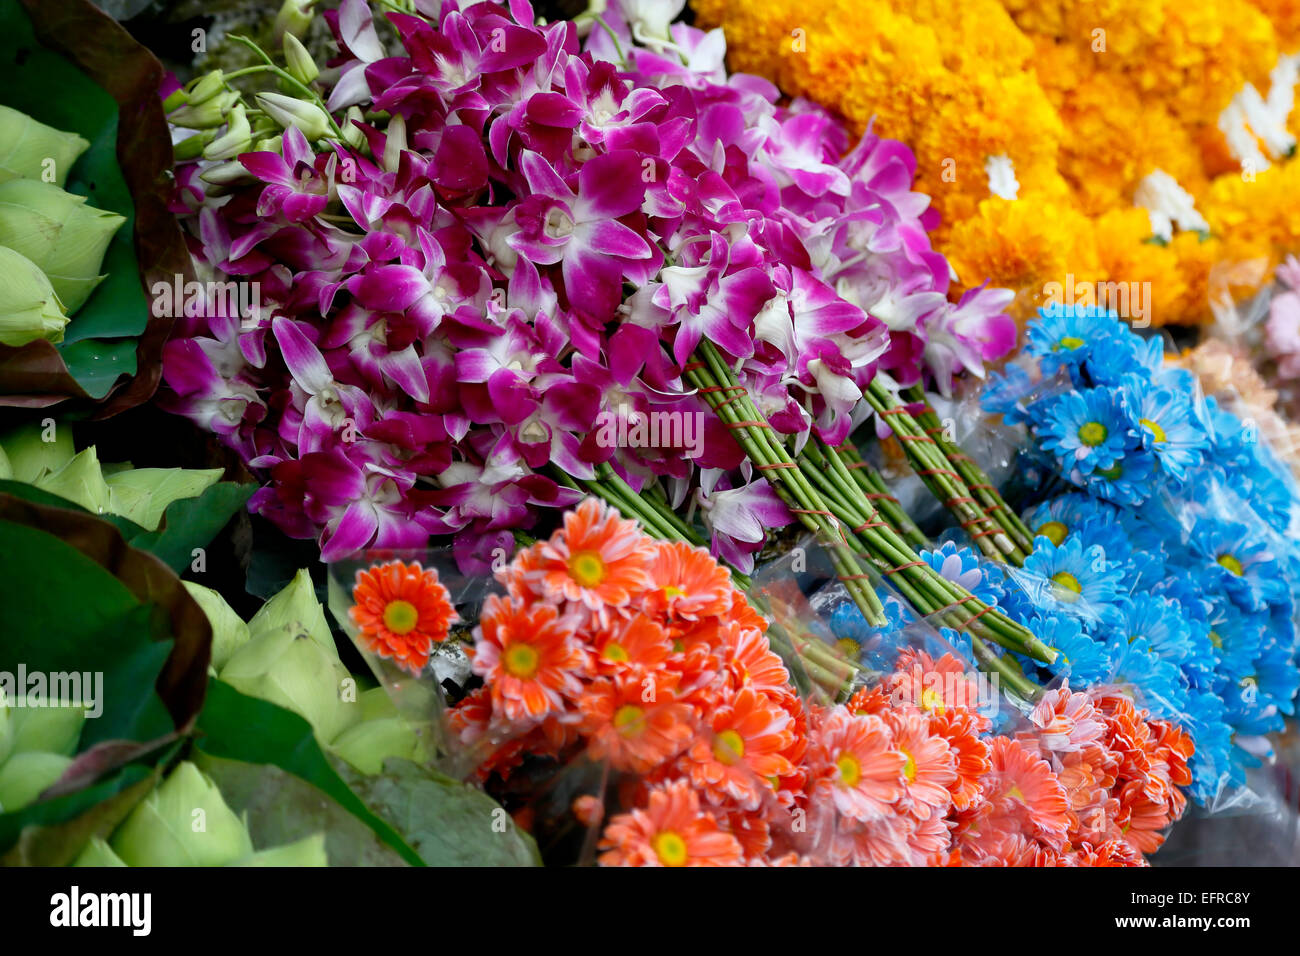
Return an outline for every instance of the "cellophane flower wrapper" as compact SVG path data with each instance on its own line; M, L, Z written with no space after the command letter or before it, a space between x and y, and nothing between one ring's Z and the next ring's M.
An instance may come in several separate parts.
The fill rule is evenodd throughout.
M1247 785L1247 770L1275 758L1267 735L1281 731L1293 713L1297 688L1295 602L1300 575L1296 544L1296 482L1251 418L1239 418L1202 390L1195 376L1166 359L1163 338L1142 339L1113 315L1093 308L1059 307L1045 310L1029 326L1025 355L990 381L983 394L984 410L1023 432L1019 485L1037 545L1022 568L1005 571L1031 596L1043 638L1062 652L1077 680L1115 682L1151 711L1188 732L1196 743L1190 792L1204 809L1222 811L1259 802Z

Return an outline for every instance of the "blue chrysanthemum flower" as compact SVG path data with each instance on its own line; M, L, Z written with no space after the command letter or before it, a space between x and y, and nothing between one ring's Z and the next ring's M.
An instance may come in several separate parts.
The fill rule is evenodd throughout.
M1154 387L1149 378L1132 375L1124 376L1120 389L1123 404L1130 416L1133 429L1144 447L1154 455L1161 469L1180 483L1185 480L1188 470L1199 464L1203 453L1209 446L1209 438L1204 428L1192 413L1193 396L1166 388Z
M1121 328L1117 313L1099 310L1095 306L1083 307L1072 305L1050 305L1039 309L1039 318L1028 326L1025 350L1038 359L1045 375L1050 375L1061 367L1069 369L1073 378L1083 363L1094 353L1113 346Z
M1217 659L1216 674L1224 686L1252 673L1255 661L1261 654L1266 638L1266 615L1243 611L1229 600L1221 600L1214 605L1209 616L1207 638L1215 650Z
M1111 468L1126 455L1127 451L1137 447L1137 439L1131 433L1117 392L1109 389L1087 389L1065 393L1034 407L1038 423L1038 438L1043 449L1053 453L1061 462L1062 470L1068 474L1076 471L1085 477L1097 470Z
M848 657L872 667L883 669L891 666L898 650L898 643L904 639L904 630L916 620L911 610L890 593L878 593L885 616L885 623L877 628L870 625L854 602L846 600L841 602L832 610L829 623L838 649Z
M1117 635L1107 645L1112 662L1111 682L1125 689L1133 689L1135 698L1157 718L1176 720L1185 712L1188 693L1185 679L1176 665L1159 657L1143 637L1132 641Z
M1159 656L1175 664L1181 664L1191 657L1194 650L1190 628L1179 606L1174 602L1164 598L1141 593L1134 593L1120 603L1121 619L1117 626L1118 637L1126 638L1130 643L1143 637Z
M1133 507L1141 505L1150 498L1154 490L1153 476L1155 471L1155 457L1144 449L1133 448L1108 467L1097 467L1088 475L1077 469L1070 474L1071 480L1083 485L1089 493L1120 505Z
M1162 340L1157 337L1145 340L1120 323L1115 334L1106 347L1091 350L1085 368L1086 376L1090 384L1097 386L1117 386L1126 376L1135 375L1145 379L1152 378L1163 363L1164 349Z
M1189 694L1184 715L1178 722L1193 738L1196 747L1189 765L1194 779L1189 791L1198 802L1206 805L1225 789L1244 783L1244 774L1234 764L1232 757L1232 732L1226 721L1225 709L1221 700L1213 694Z
M1200 568L1205 575L1208 589L1223 589L1245 610L1262 610L1268 603L1279 603L1289 600L1289 589L1280 566L1266 542L1244 524L1205 517L1197 520L1190 535L1191 544L1205 557Z
M1275 643L1266 646L1255 664L1255 677L1260 693L1286 715L1295 715L1295 698L1300 689L1300 671L1295 667L1293 646Z
M1057 660L1045 668L1053 675L1067 678L1072 688L1083 689L1108 679L1111 672L1111 662L1109 652L1105 643L1094 639L1085 633L1078 619L1070 615L1059 614L1055 615L1039 615L1027 624L1042 641L1058 652Z
M986 604L996 604L1000 589L973 550L947 541L938 548L921 550L918 555L940 576L964 588Z
M1087 622L1098 625L1116 622L1119 612L1118 605L1123 595L1123 574L1121 564L1108 561L1099 546L1085 549L1076 538L1070 537L1058 547L1042 536L1035 540L1035 549L1026 559L1020 573L1016 576L1024 588L1041 606L1052 607L1078 615Z
M1001 373L990 375L980 397L981 405L988 413L1003 416L1005 424L1012 426L1025 423L1028 419L1021 402L1035 390L1035 384L1027 371L1016 364L1008 364Z

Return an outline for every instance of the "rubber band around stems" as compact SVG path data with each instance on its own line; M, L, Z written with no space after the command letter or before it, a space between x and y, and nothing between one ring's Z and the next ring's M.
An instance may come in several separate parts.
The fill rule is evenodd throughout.
M884 569L883 573L888 574L894 574L913 567L929 566L924 560L919 560L903 564L891 569Z

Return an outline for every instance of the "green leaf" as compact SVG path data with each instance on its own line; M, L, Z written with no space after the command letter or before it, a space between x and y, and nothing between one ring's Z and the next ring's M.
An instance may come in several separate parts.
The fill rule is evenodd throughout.
M91 339L69 343L66 340L58 349L70 373L91 399L103 398L121 375L133 375L137 372L136 339ZM91 307L93 300L82 307L82 312Z
M368 826L315 786L276 766L219 758L200 752L194 757L198 766L216 782L231 810L245 815L254 846L260 851L288 844L321 832L326 835L326 852L331 866L405 866L407 862Z
M361 821L408 863L419 865L422 859L390 825L370 811L338 774L321 749L307 720L276 705L240 693L221 680L210 681L206 702L197 722L197 747L205 754L249 763L274 765L319 788L346 810Z
M396 828L426 864L434 866L541 866L540 856L532 838L517 827L496 801L479 789L433 770L404 760L390 759L384 763L384 773L369 777L344 768L344 775L367 805Z

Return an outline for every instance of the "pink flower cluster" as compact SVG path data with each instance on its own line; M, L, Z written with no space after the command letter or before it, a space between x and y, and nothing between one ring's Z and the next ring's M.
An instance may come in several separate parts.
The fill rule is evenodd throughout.
M766 482L752 473L735 441L680 376L698 343L706 338L726 354L772 427L799 440L812 430L836 444L860 418L862 391L878 372L909 385L928 367L941 386L1014 347L1014 324L1002 313L1011 293L981 288L949 302L949 266L929 245L927 197L911 191L915 159L903 145L869 134L851 150L841 124L810 102L778 105L777 89L759 78L725 73L722 36L679 24L649 45L633 0L621 0L582 46L574 23L537 24L528 2L442 4L440 19L389 13L402 49L385 50L364 0L346 0L328 16L340 49L326 103L337 119L353 105L389 114L386 126L344 120L365 134L366 151L332 138L313 144L291 127L278 150L242 154L247 179L213 191L199 178L204 162L177 169L196 261L204 274L258 285L263 314L249 318L218 308L182 318L164 356L169 407L213 431L271 480L250 504L296 537L319 536L327 561L368 547L422 546L430 535L455 534L462 563L483 559L546 509L570 506L579 496L554 471L587 480L608 465L638 493L655 484L673 508L691 501L712 535L713 552L746 569L769 529L793 520ZM601 421L644 421L657 414L694 417L705 430L694 452L677 436L653 444L602 440Z

